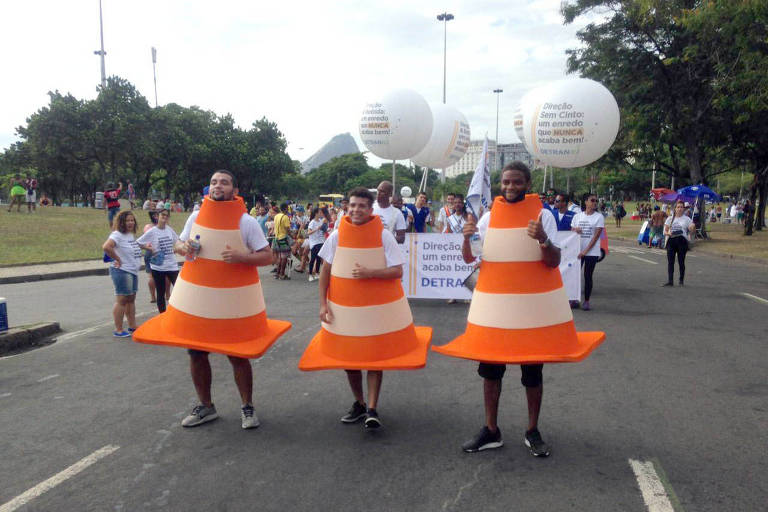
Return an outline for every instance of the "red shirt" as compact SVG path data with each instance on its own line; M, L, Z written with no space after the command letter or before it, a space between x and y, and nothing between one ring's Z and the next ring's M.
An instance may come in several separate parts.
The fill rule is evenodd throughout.
M107 208L120 208L119 198L120 192L116 189L111 189L104 192L104 196L107 201Z

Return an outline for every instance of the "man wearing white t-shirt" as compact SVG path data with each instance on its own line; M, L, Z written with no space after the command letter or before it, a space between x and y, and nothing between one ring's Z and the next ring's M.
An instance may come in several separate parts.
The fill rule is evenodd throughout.
M345 370L351 390L355 398L355 402L347 414L341 418L341 422L349 424L354 423L364 418L364 427L368 430L374 430L383 426L376 409L384 371L378 370L367 370L368 402L366 406L363 390L361 370ZM367 268L357 264L352 273L353 279L401 279L403 270L403 257L397 243L389 230L385 228L380 234L387 267L378 269ZM337 229L326 240L318 255L323 261L319 282L320 300L320 321L327 323L333 323L334 318L328 306L327 296L331 275L331 268L338 245L339 233ZM374 196L363 186L350 191L348 215L351 223L358 226L363 225L370 221L373 215L372 205ZM398 217L403 220L402 213L396 210ZM378 190L381 198L381 184ZM390 182L389 187L391 193L392 186Z
M373 215L379 215L385 228L393 234L398 244L404 243L406 226L405 220L401 211L390 204L393 191L393 186L391 182L387 181L382 181L377 188L377 199L373 206Z
M207 351L189 349L191 375L199 401L190 414L182 420L182 427L193 427L213 420L218 417L215 407L211 400L212 373ZM271 251L258 221L244 211L239 223L239 228L246 250L232 249L228 247L221 253L222 260L227 263L237 263L258 266L266 266L272 262ZM242 429L259 427L259 422L254 413L252 402L253 375L250 360L243 358L228 356L233 369L234 379L242 401L241 415ZM237 192L234 175L225 169L214 172L210 182L209 197L215 201L232 201ZM193 212L188 219L180 236L174 247L178 254L185 255L192 249L189 242L190 233L199 212Z
M445 232L445 228L447 220L452 214L455 197L455 193L448 193L445 198L445 201L442 207L440 208L437 221L437 227L441 232Z

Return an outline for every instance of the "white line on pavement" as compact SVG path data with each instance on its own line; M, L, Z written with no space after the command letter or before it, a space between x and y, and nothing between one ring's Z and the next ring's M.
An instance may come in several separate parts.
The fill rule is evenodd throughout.
M628 258L632 258L641 261L651 264L658 264L658 262L635 256L631 255L628 255Z
M36 381L39 383L46 382L44 381L50 380L56 378L60 376L59 374L51 374L53 375L49 375L38 380Z
M652 461L640 461L629 459L629 463L635 475L646 506L649 512L674 512L673 508L666 490L661 480L657 474Z
M23 506L35 498L40 496L49 490L55 487L66 480L76 475L99 460L111 454L121 447L113 445L107 445L89 455L55 475L26 491L22 494L0 506L0 512L12 512Z
M740 295L760 303L767 304L768 304L768 300L748 293L742 292Z
M8 397L12 395L12 393L2 393L4 394L0 394L0 398L3 398Z

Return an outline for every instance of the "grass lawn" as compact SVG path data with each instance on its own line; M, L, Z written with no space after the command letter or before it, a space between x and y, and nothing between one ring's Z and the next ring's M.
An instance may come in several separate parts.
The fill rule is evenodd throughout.
M100 259L103 253L101 247L111 232L107 223L106 211L87 208L57 207L39 207L35 213L27 214L25 205L20 213L7 211L7 204L0 208L0 265L28 264L93 259ZM175 213L171 215L170 223L177 233L181 232L189 213ZM143 226L150 221L147 211L134 210L138 222L137 234L141 234Z
M6 206L0 208L0 266L10 265L69 261L102 258L101 247L111 231L106 224L106 211L87 208L56 207L38 208L37 213L27 214L24 207L21 213L7 213ZM743 236L743 227L733 224L707 223L711 239L697 242L694 247L696 251L735 255L768 260L768 231L756 232L750 237ZM605 220L609 237L622 237L632 240L636 239L641 222L623 219L621 230L617 229L613 218L609 217ZM180 234L189 213L173 213L169 223ZM147 212L140 210L134 210L138 220L139 232L149 220ZM625 204L626 209L630 214L634 209L634 204Z
M707 223L707 230L711 239L696 241L692 250L708 253L738 256L768 260L768 231L753 231L753 235L748 237L743 235L743 226L737 224ZM621 229L615 228L615 220L612 216L606 218L606 227L609 238L614 237L621 237L635 241L643 222L629 220L629 216L635 209L635 203L626 202L625 207L628 214L622 221Z

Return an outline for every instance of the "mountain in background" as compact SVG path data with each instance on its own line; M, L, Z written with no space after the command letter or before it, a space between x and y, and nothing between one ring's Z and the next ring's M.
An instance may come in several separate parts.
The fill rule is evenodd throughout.
M305 174L333 158L343 155L353 153L357 153L360 151L354 139L350 133L344 133L335 136L310 157L302 163L302 174Z

